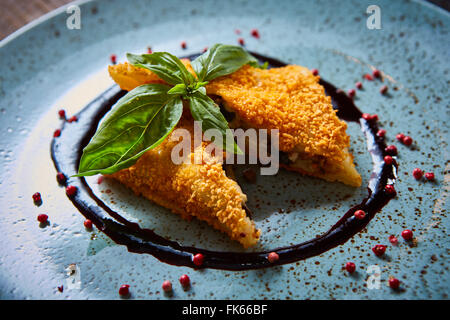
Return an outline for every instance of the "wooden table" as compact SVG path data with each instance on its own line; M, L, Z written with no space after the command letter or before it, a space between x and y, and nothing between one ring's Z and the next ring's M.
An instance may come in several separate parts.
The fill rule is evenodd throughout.
M48 12L66 4L72 1L70 0L0 0L0 39L4 38L8 35L26 24Z

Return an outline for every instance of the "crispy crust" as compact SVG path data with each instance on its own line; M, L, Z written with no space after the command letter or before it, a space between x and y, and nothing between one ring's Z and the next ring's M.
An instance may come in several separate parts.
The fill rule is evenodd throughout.
M226 104L242 121L248 127L280 130L280 150L286 152L298 152L326 158L336 169L334 175L304 170L300 167L285 166L286 168L332 181L338 180L350 185L357 186L361 185L361 178L354 166L351 155L348 151L349 139L346 133L347 124L339 119L331 104L331 98L325 95L324 88L318 83L319 77L314 75L305 67L290 65L285 67L266 70L245 66L234 73L214 80L206 86L208 95L219 95ZM205 150L207 143L191 151L190 158L200 154L207 160L200 164L187 164L175 165L170 158L171 151L177 142L170 141L171 134L161 145L143 155L134 166L110 175L132 189L136 194L141 195L169 209L187 219L195 217L226 233L233 239L239 241L245 248L254 245L259 239L260 231L255 229L254 223L247 217L243 208L246 198L236 182L226 176L220 163L215 158L209 158ZM123 89L129 91L140 85L150 83L166 83L150 71L124 63L108 67L111 77ZM192 131L192 120L186 112L177 127ZM194 73L188 59L182 59L189 71Z
M173 132L157 147L147 152L131 167L108 176L119 181L134 191L137 195L141 195L170 210L188 220L195 217L206 222L215 228L227 234L230 238L239 242L246 248L257 243L261 232L255 228L254 222L247 217L243 205L246 200L246 196L235 181L226 176L221 164L215 158L211 158L204 151L208 143L205 142L194 150L194 145L191 140L192 152L189 156L191 160L200 155L206 160L200 164L187 164L175 165L170 158L171 152L177 142L172 140ZM124 90L130 91L136 87L144 84L165 82L148 69L138 68L128 63L108 66L110 75L117 84ZM185 113L177 128L189 130L192 138L193 120L189 114ZM188 59L181 59L190 72L194 73Z
M331 162L324 158L321 160L325 163L322 165L316 164L309 158L303 159L300 157L295 161L293 163L287 164L280 163L280 166L288 170L293 171L323 179L331 182L335 181L339 181L351 186L356 187L361 186L362 180L353 163L353 155L346 151L346 159L342 162Z
M331 106L331 98L325 95L323 87L318 83L320 76L314 76L307 68L294 65L266 70L245 66L232 74L212 80L206 87L208 94L221 96L229 108L233 110L251 128L280 129L280 150L285 152L298 151L327 157L336 161L343 161L346 156L344 150L349 147L349 138L346 133L347 124L336 116L336 112ZM166 83L148 69L134 67L127 62L109 67L109 72L114 81L123 89L129 91L140 85L150 83ZM190 72L194 73L188 59L181 59Z
M323 87L318 83L319 77L312 74L307 68L294 65L266 70L245 66L233 74L215 79L206 86L208 94L221 96L229 108L235 112L248 126L256 128L279 129L280 135L280 150L285 152L298 151L327 157L337 161L343 161L345 157L344 151L349 145L349 138L346 133L347 124L336 116L336 112L331 106L331 98L325 95ZM295 149L301 146L302 150Z
M144 84L157 83L166 84L166 82L160 78L155 74L149 70L144 68L139 68L132 65L127 62L121 64L113 65L108 66L108 70L110 75L115 82L119 85L121 89L129 91L133 90L136 87ZM194 71L191 66L189 59L180 59L189 71L194 74Z
M178 139L173 139L173 133L159 146L145 153L133 166L110 175L134 191L137 195L141 195L179 214L185 219L197 218L206 222L215 228L226 233L232 239L240 242L245 248L256 244L259 239L260 231L256 229L254 223L246 215L243 205L246 200L246 196L235 181L227 177L217 158L211 158L205 150L208 143L204 142L194 150L194 144L191 140L191 164L183 163L179 165L174 164L171 158L172 149L178 144ZM193 120L184 118L176 127L188 130L193 138ZM194 156L203 155L203 161L199 164L194 164Z

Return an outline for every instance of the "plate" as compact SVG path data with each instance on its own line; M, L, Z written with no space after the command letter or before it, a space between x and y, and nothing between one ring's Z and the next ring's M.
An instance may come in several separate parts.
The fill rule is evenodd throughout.
M224 2L138 1L124 3L120 1L93 1L75 2L81 13L81 29L68 29L67 22L75 12L61 8L28 25L0 43L0 131L0 160L1 256L0 297L4 299L119 299L118 290L120 284L129 283L132 299L447 299L449 294L447 197L448 191L448 91L449 13L424 2L378 2L378 10L366 12L371 3L363 1L327 2L272 1ZM246 49L287 62L319 69L321 76L344 90L353 89L357 81L363 82L363 89L356 92L355 103L363 112L379 114L381 126L387 130L386 141L399 147L399 178L396 185L398 195L376 215L366 228L344 244L307 260L260 270L233 271L172 266L159 261L151 255L131 253L123 246L117 245L98 230L86 231L83 225L84 219L57 184L49 149L54 130L61 126L57 111L63 107L69 116L74 114L112 84L106 72L111 54L116 54L119 62L124 61L126 52L167 51L183 57L216 43L236 44L243 37ZM367 195L366 187L372 171L367 145L358 124L349 123L352 151L363 180L363 187L356 189L282 171L275 177L260 177L255 185L239 180L254 208L254 219L263 232L261 242L255 250L287 245L304 241L326 232L347 210ZM99 185L92 179L91 184L99 195L129 219L185 245L194 245L208 249L242 251L240 247L201 222L188 223L164 209L136 197L123 187L107 181ZM410 172L416 167L435 172L435 182L416 181ZM395 136L400 131L413 137L414 143L410 148L396 142ZM177 280L182 274L189 274L192 284L189 290L183 290ZM390 275L402 280L401 290L392 290L386 285ZM376 257L370 249L377 244L388 245L384 258ZM169 297L161 291L163 280L171 280L174 285L173 295ZM375 68L382 71L383 79L364 80L363 76ZM405 242L399 234L405 229L412 229L416 242ZM380 13L381 29L369 29L375 11ZM41 227L35 218L40 212L49 215L49 225ZM357 271L350 276L343 267L348 260L356 263ZM44 199L40 206L34 206L31 196L38 190ZM399 238L398 246L390 245L388 238L392 234ZM260 33L260 39L250 36L255 27ZM383 84L390 88L383 96L379 91ZM188 44L186 50L180 47L182 40Z

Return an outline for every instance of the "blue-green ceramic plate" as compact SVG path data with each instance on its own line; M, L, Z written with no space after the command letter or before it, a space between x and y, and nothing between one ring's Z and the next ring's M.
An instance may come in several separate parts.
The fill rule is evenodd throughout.
M130 284L131 299L447 299L450 290L449 259L449 220L447 216L449 184L448 159L450 17L448 13L428 3L417 1L375 1L378 8L371 12L372 1L143 1L75 1L81 12L81 29L69 29L75 10L59 9L39 19L0 42L0 297L18 299L119 299L118 289L121 284ZM155 51L168 51L183 57L216 43L236 44L243 37L247 49L291 63L319 69L322 77L344 90L353 89L357 81L363 81L363 90L358 90L354 101L363 112L379 114L381 126L387 130L386 141L399 147L399 178L396 185L398 194L363 230L346 243L310 259L272 268L246 271L202 270L167 265L150 255L131 253L95 229L89 233L83 226L84 218L71 203L55 179L55 170L49 151L53 131L61 125L57 112L62 107L71 115L106 88L103 81L111 54L116 54L119 62L124 60L126 52L146 52L148 45ZM263 234L260 244L254 250L265 250L306 241L327 231L347 210L367 195L366 187L372 171L371 159L359 125L350 123L348 130L357 167L363 178L363 187L356 189L282 171L275 177L259 177L256 184L247 184L238 172L239 181L254 209L253 218ZM238 245L200 221L186 222L167 210L135 196L120 185L106 181L97 185L94 177L89 181L97 195L127 218L172 240L210 250L243 251ZM411 174L416 166L435 173L435 182L416 181ZM395 135L402 132L414 138L413 146L407 147L395 141ZM163 295L161 288L162 280L171 280L175 289L172 296ZM183 290L177 280L182 274L189 274L192 284L190 290ZM369 81L362 78L374 68L381 70L384 78ZM384 258L377 258L370 249L377 244L387 244ZM401 280L401 290L393 290L386 285L390 275ZM399 235L405 228L414 231L415 242L406 242ZM43 212L49 216L49 225L41 227L35 218ZM348 260L356 263L356 271L352 276L342 268ZM31 196L36 190L42 193L42 205L34 206ZM378 91L383 84L389 87L388 95L381 95ZM398 236L398 246L390 245L389 235ZM250 35L253 28L259 29L260 39ZM187 49L180 48L181 41L186 41ZM88 78L90 85L83 85Z

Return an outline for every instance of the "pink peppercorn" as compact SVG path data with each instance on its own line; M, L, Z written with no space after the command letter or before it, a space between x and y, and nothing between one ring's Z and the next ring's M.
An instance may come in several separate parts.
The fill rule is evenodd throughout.
M389 240L391 244L396 245L398 244L398 240L397 237L396 237L392 235L390 237L389 235Z
M75 186L70 185L66 187L66 194L70 197L74 195L77 191L77 187Z
M360 220L364 219L366 215L365 211L361 210L356 210L358 211L355 211L354 215L356 219Z
M352 262L347 262L345 266L345 268L349 273L353 273L356 269L356 265Z
M362 116L362 118L368 121L371 119L371 115L367 113L363 113Z
M311 71L314 76L317 76L319 74L319 70L317 69L312 69Z
M77 116L73 116L71 117L67 120L69 123L76 122L78 120Z
M380 137L384 137L386 134L386 130L384 129L380 129L379 131L378 129L377 136Z
M37 192L32 195L32 196L34 203L40 203L42 201L41 194L38 192Z
M391 287L393 289L398 289L400 285L400 281L398 279L394 278L390 278L388 281L389 287Z
M373 79L373 77L369 74L365 74L364 77L366 80L372 81Z
M385 85L383 85L380 89L380 93L383 94L387 93L388 89L389 88Z
M187 47L187 43L184 41L182 41L181 44L180 43L182 49L186 49Z
M415 168L412 173L414 178L417 180L421 179L423 176L423 171L419 168Z
M190 279L188 275L184 274L185 275L182 275L179 279L180 284L184 287L188 287L190 284Z
M356 93L355 89L352 89L348 90L348 95L351 99L352 98L356 95Z
M53 137L59 137L61 134L61 130L60 129L56 129L53 134Z
M375 78L379 78L381 76L381 72L377 69L373 70L372 74Z
M86 229L92 229L93 225L92 221L88 219L84 221L84 225Z
M368 121L378 121L378 119L379 119L377 114L373 114L373 115L367 113L363 113L362 116L362 118Z
M169 280L165 280L162 285L162 288L164 292L168 292L172 291L172 285L170 281Z
M113 53L110 57L110 60L112 64L116 64L117 62L117 56L114 54Z
M402 142L405 136L403 133L400 133L396 135L396 139L401 142Z
M391 165L394 161L392 157L392 156L387 155L384 157L384 161L387 165Z
M194 256L192 260L194 264L195 265L197 266L201 266L203 264L204 258L203 254L199 253L195 255Z
M386 249L386 246L384 245L375 245L372 249L372 250L376 256L381 256L385 253Z
M433 172L427 172L426 174L425 172L425 177L427 180L432 181L435 179L435 176Z
M410 136L406 136L402 139L402 143L407 146L410 146L412 144L413 140Z
M235 34L239 35L240 33L241 35L241 30L239 29L235 29Z
M45 214L40 214L37 216L37 220L41 223L47 223L48 219L48 216Z
M413 232L410 230L406 229L402 231L401 236L406 240L411 240L413 237Z
M59 184L64 184L66 181L66 177L62 172L58 172L56 176L57 180Z
M398 151L395 145L390 145L385 148L385 152L389 155L393 156L397 155Z
M270 263L273 263L279 260L279 256L278 254L274 252L270 252L267 257L267 258Z
M129 293L129 289L130 285L126 284L124 284L120 286L119 291L119 295L123 296L127 296Z
M207 51L208 49L208 47L205 47L202 51L203 53Z
M147 52L148 54L152 54L153 52L151 47L149 47L151 46L147 47Z
M395 195L396 193L396 191L393 185L386 185L384 191L385 189L386 194L391 195Z
M362 86L362 82L358 82L360 81L356 82L356 83L355 85L357 89L362 89L363 85Z
M241 46L244 46L245 44L245 42L243 38L239 38L238 41Z
M58 111L58 114L61 119L65 119L65 110L62 109Z
M260 38L259 31L256 29L252 29L251 31L251 35L254 37L259 39Z

